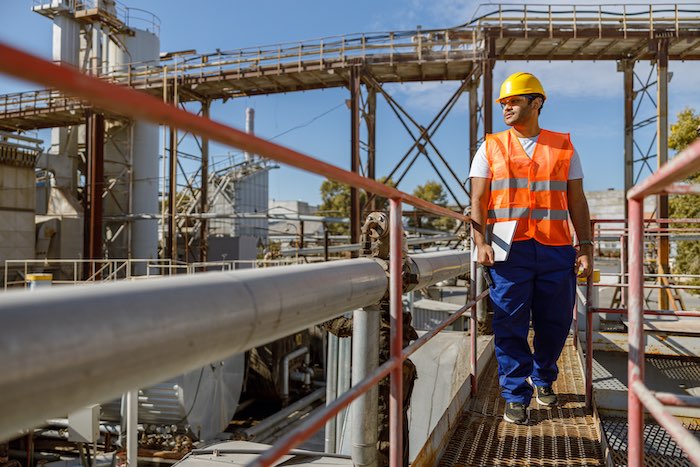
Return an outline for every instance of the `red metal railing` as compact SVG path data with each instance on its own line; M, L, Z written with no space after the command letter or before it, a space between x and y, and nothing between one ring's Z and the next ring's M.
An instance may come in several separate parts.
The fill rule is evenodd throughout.
M645 180L635 186L627 193L629 220L628 266L629 270L628 377L628 466L642 467L644 463L644 416L643 412L645 407L667 431L694 464L700 465L700 442L664 407L663 402L672 402L676 406L690 399L695 404L700 403L699 398L658 397L644 385L644 372L645 354L643 321L644 289L643 266L643 205L645 197L658 193L697 192L696 190L686 190L687 185L674 185L672 184L700 170L700 140L696 140L684 151Z
M372 180L236 129L190 113L167 104L149 95L84 75L73 69L61 67L16 49L0 43L0 70L20 78L38 83L88 101L97 108L111 111L133 119L140 119L177 128L283 163L365 190L390 200L391 236L390 287L391 315L391 358L346 393L310 418L302 428L284 437L251 465L258 466L270 466L288 451L298 445L324 426L325 422L390 373L390 466L397 467L402 464L402 362L440 331L454 322L466 311L475 307L477 301L483 299L489 292L485 291L438 326L402 350L402 253L401 249L403 232L401 220L401 203L404 202L432 213L468 222L468 217ZM476 353L476 339L471 335L472 356ZM471 313L472 330L476 330L476 313ZM471 375L473 385L478 371L474 364Z
M620 260L622 269L619 274L620 280L615 284L599 283L593 283L593 276L589 276L586 282L586 292L584 304L584 313L586 321L585 330L586 335L585 368L585 391L587 408L592 406L593 384L593 314L600 313L628 315L625 290L629 287L629 282L626 282L628 275L624 270L626 263L626 251L624 243L628 236L627 220L621 219L591 219L592 231L597 231L596 239L600 239L602 231L608 231L615 236L619 236L620 248ZM691 229L650 227L651 224L668 225L675 223L692 224L700 224L700 219L682 219L644 219L643 236L657 238L661 235L669 235L675 232L700 232L697 227ZM620 289L620 308L609 308L597 306L592 306L592 296L594 287L615 287ZM643 315L650 316L700 317L700 311L678 310L663 310L643 309ZM644 283L644 289L651 289L672 290L670 289L697 290L700 286L684 285L654 284ZM621 227L600 228L596 229L597 224L621 224ZM646 277L662 279L672 274L647 274ZM574 329L578 330L578 322L576 311L574 317ZM696 275L672 275L676 277L689 277L696 278L700 277ZM578 332L574 332L574 343L576 346Z

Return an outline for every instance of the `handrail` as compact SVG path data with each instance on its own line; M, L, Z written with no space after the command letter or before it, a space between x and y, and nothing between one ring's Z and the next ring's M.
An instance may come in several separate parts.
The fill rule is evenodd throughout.
M664 192L668 186L700 170L700 138L692 143L682 152L643 181L630 189L627 194L629 218L629 241L628 254L629 282L628 344L629 348L628 365L628 466L639 467L644 466L644 416L643 409L646 408L668 432L694 464L700 464L700 445L681 424L676 421L667 409L648 389L644 383L645 348L643 320L644 287L643 270L643 205L645 197Z
M271 159L365 190L390 200L390 279L389 286L392 323L391 328L391 359L382 371L391 372L390 391L390 465L399 467L402 455L402 374L401 366L408 353L402 351L402 305L401 301L403 264L401 206L403 202L435 214L469 222L469 217L429 202L298 152L236 129L192 114L162 102L155 98L128 88L122 87L82 74L75 70L58 66L4 44L0 43L0 69L17 77L43 84L89 101L98 108L108 109L134 119L140 119L177 128ZM181 278L175 278L133 284L141 289L141 297L149 296L144 293L148 287L170 287L168 291L178 297L170 299L169 306L178 309L180 318L184 320L184 310L192 300L192 289L185 291L171 286L177 281L178 285L187 283ZM217 348L207 346L217 346L217 340L210 337L201 352L192 355L191 349L187 348L177 356L191 365L216 358L226 349L231 350L231 339L226 335L226 345L219 339ZM52 309L59 297L72 303L78 300L89 300L95 289L109 287L115 301L115 291L124 299L122 284L109 284L104 286L94 286L87 292L76 297L60 295L50 290L36 294L45 300L50 294ZM280 271L284 268L250 272L212 273L197 281L202 286L207 286L207 294L216 288L220 294L224 289L220 284L207 284L216 273L228 277L266 277L269 281L272 277L268 271ZM110 390L121 389L116 387L116 383L139 385L145 376L136 372L135 368L130 368L129 372L114 373L105 384L115 384ZM330 303L319 300L311 304L305 299L291 304L316 309L316 313L331 314ZM258 314L267 312L266 320L258 318L247 326L266 325L283 323L278 311L273 320L270 311L254 307ZM73 382L47 371L42 377L50 374L56 392L65 391ZM166 377L165 372L174 372L180 363L167 363L158 368L158 374L150 374L150 378ZM259 464L269 465L286 451L279 447ZM364 281L360 278L361 287L376 301L383 295L375 296L371 281ZM264 295L282 286L279 280L274 285L257 281ZM323 268L341 270L350 266L341 261L322 264ZM282 329L275 328L273 336L270 329L265 329L265 336L272 339L281 335ZM357 268L370 268L366 261L359 263L360 259L349 260ZM252 284L241 291L241 297L256 293ZM460 268L442 268L441 273L432 275L436 280L449 269L459 274ZM302 267L291 267L298 270L319 271L313 264ZM251 330L246 345L257 343L261 337L254 338ZM36 406L32 412L32 419L37 420L41 414ZM77 403L81 393L77 392L65 397L74 397L73 403ZM354 306L361 306L361 297L354 297ZM472 331L476 328L476 315L472 313ZM336 278L345 282L354 282L352 277ZM366 385L366 389L377 382L380 375ZM158 294L155 300L160 303L166 294ZM199 317L201 310L194 325L208 321ZM341 304L332 303L337 307L350 306L349 301ZM223 330L207 330L214 336ZM38 306L36 310L46 312L46 306ZM3 418L11 411L9 407L3 411ZM300 284L284 282L298 289ZM137 336L145 331L132 329ZM229 324L236 324L234 319L228 316ZM334 293L325 286L323 293ZM106 367L100 365L100 371L109 371ZM56 400L43 402L47 404L55 404ZM105 306L100 306L100 311L105 314ZM307 314L309 310L305 310L306 320L311 319ZM23 388L21 384L15 385L14 389ZM9 358L12 362L23 363L15 359ZM8 371L9 376L16 377L13 372ZM297 322L288 324L294 326L301 324ZM16 315L5 312L4 316ZM352 292L353 297L361 292ZM477 376L474 368L473 380ZM473 331L472 342L476 339ZM46 325L50 331L53 326ZM312 280L307 284L315 285ZM15 412L15 424L18 416ZM155 358L148 362L159 360ZM309 427L304 432L309 433Z
M450 217L462 221L469 221L468 217L383 184L261 138L174 107L154 97L83 74L67 67L58 66L30 54L0 43L0 69L17 77L36 82L91 101L97 107L111 110L130 118L144 120L189 131L226 145L235 147L339 182L348 184L386 198L399 200L437 215Z

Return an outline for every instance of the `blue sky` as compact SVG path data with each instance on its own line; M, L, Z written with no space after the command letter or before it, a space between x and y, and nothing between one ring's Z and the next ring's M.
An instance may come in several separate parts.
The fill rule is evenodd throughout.
M356 0L352 2L324 0L263 0L256 2L213 0L121 0L125 6L146 9L161 19L161 51L194 49L201 53L288 42L352 33L412 29L419 25L425 28L449 27L466 22L476 11L476 2L449 0ZM549 63L499 62L494 70L496 91L503 78L515 71L530 71L540 76L549 97L541 117L541 127L569 133L582 158L586 190L621 188L623 183L623 122L622 77L613 62L555 62ZM236 99L214 104L211 117L237 127L243 127L246 106L256 109L256 134L268 138L287 132L275 141L345 168L350 168L350 116L344 103L349 97L348 89L334 89ZM32 0L0 0L0 40L47 58L51 56L51 21L31 11ZM422 125L427 125L457 86L454 82L387 85L387 89ZM436 135L434 141L463 181L468 173L468 130L467 95L464 95ZM380 177L390 171L412 142L381 98L378 106L377 173ZM270 180L270 197L279 200L300 199L315 203L319 201L320 178L288 167L273 170ZM700 111L700 95L696 91L700 64L671 62L670 69L674 74L670 87L670 121L686 104ZM409 173L400 188L409 192L427 180L438 178L422 158ZM15 81L0 74L0 93L34 89L36 85ZM236 150L213 144L211 152L216 157ZM496 110L493 128L497 131L505 128ZM647 75L649 63L639 63L637 69L641 75ZM640 143L647 145L649 135L640 135ZM654 110L649 107L640 111L650 116Z

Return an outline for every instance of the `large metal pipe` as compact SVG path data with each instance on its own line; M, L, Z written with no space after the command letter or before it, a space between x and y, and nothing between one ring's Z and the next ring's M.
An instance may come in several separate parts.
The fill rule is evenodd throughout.
M103 402L136 387L142 387L290 334L349 310L378 302L387 289L386 272L372 259L355 259L319 264L256 270L204 274L146 281L60 288L41 291L5 293L0 304L0 328L5 336L0 341L0 414L0 440L12 437L21 429L42 423L45 419L64 414L89 402Z
M468 272L470 268L470 254L464 251L452 250L450 251L426 253L409 256L412 271L417 275L418 282L412 289L419 289L438 282L449 279Z

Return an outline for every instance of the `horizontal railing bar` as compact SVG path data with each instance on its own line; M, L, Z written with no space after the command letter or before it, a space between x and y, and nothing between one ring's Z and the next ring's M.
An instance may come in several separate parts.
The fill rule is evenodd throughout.
M688 407L700 407L700 397L687 395L670 393L664 392L658 392L654 391L653 394L657 400L663 404L671 406Z
M627 194L627 199L641 200L645 197L651 195L661 192L667 185L685 178L700 170L700 139L697 139L684 150L668 162L647 178L630 189Z
M691 310L687 311L657 310L644 310L643 315L660 316L668 316L691 317L700 317L700 311ZM624 315L628 314L628 309L612 308L589 307L589 313L600 313L619 314Z
M36 82L88 100L98 107L109 110L134 119L140 119L185 130L234 147L343 183L356 187L386 198L397 199L414 206L439 215L467 221L468 217L383 184L250 134L171 106L152 96L130 89L105 82L72 69L55 65L42 59L4 44L0 43L0 69L17 77Z

